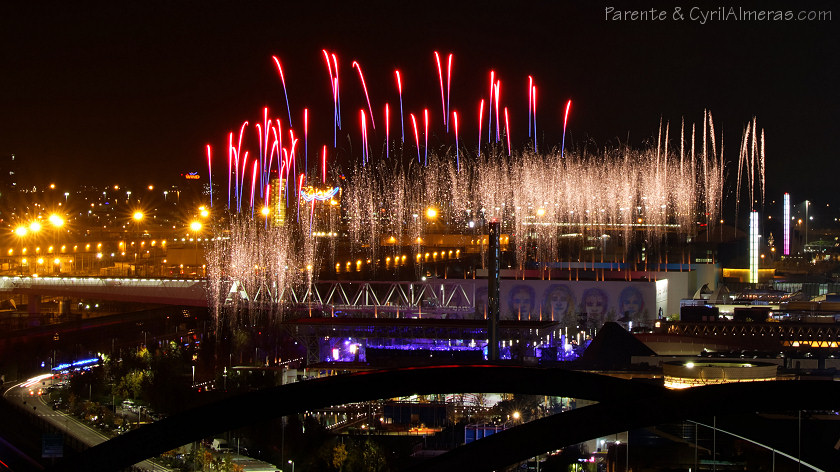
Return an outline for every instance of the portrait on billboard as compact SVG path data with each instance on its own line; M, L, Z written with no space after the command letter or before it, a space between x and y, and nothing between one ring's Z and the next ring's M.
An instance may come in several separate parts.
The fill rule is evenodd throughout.
M644 299L642 294L637 287L629 286L623 289L619 296L619 302L618 321L625 322L633 321L634 323L638 323L646 319Z
M551 284L546 289L543 297L542 310L542 315L543 319L559 322L561 326L576 326L576 320L574 314L576 304L574 295L570 288L564 284Z
M534 288L529 285L523 284L513 286L508 295L507 304L507 310L502 319L526 321L531 320L533 314L533 319L539 320L539 312L535 313L536 295Z
M609 302L609 298L606 292L599 288L592 287L585 290L581 298L581 302L579 312L586 320L587 328L598 328L606 321L610 320L612 313L608 312Z

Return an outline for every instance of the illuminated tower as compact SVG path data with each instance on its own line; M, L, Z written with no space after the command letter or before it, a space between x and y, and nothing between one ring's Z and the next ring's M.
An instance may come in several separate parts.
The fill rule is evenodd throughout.
M285 189L286 179L273 177L270 182L270 191L269 206L271 217L271 222L277 226L281 226L285 224L286 210L286 193Z
M790 223L791 219L790 208L790 197L789 193L784 193L783 210L783 255L788 256L790 253Z
M749 238L749 282L754 284L758 282L759 252L759 246L758 241L759 237L758 232L758 225L759 223L757 210L750 213Z

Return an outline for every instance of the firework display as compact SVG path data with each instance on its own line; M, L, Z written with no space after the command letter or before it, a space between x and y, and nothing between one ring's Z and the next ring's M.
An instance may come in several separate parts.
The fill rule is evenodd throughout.
M271 117L264 107L262 121L250 127L247 121L227 136L227 162L212 159L208 145L208 162L218 183L220 167L226 165L228 218L220 222L207 258L211 303L217 316L282 312L284 303L306 303L283 297L289 287L312 283L336 264L336 248L340 241L350 257L376 262L387 257L397 259L410 249L410 260L420 262L428 234L481 235L487 221L498 220L510 238L518 269L529 263L548 263L581 256L562 252L563 239L571 236L608 237L626 250L640 238L649 246L660 244L671 233L690 239L697 227L718 221L724 193L725 163L716 139L712 115L705 111L699 126L682 123L678 135L672 137L669 123L661 124L656 144L642 150L623 146L596 151L565 149L565 133L570 122L571 99L559 105L563 117L556 124L564 140L558 149L538 152L536 143L537 99L533 76L527 78L528 130L535 138L522 149L511 148L511 119L503 100L501 79L491 70L486 118L483 99L478 102L479 143L465 144L458 136L458 112L449 103L453 54L449 55L445 82L439 53L435 52L443 121L430 120L429 108L403 114L403 81L399 70L394 71L400 103L400 137L392 139L389 131L393 118L384 104L384 144L374 143L374 109L360 64L353 60L350 66L357 71L366 106L359 109L358 130L345 130L348 141L360 137L361 149L344 162L328 162L326 143L320 160L311 162L300 151L289 109L287 121ZM738 177L746 174L752 196L756 175L763 175L763 131L759 154L754 120L741 148ZM333 106L332 121L335 148L341 123L339 69L342 64L336 54L323 50ZM443 145L429 145L430 127L441 132ZM311 122L308 109L304 109L305 139L317 123ZM403 140L406 117L414 134L413 142ZM256 132L256 149L249 147L249 127ZM274 57L288 102L280 59ZM672 139L679 142L679 152L668 146ZM483 136L481 126L487 119L488 131Z

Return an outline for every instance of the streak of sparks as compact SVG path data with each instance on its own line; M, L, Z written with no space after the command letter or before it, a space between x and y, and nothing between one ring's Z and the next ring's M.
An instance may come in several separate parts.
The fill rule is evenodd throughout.
M371 125L372 128L375 129L375 122L372 109L371 104L366 85L362 70L360 65L357 61L353 61L352 66L357 69L367 102L370 115Z
M566 131L570 109L572 103L571 99L567 101L564 114L563 127L563 131L561 147L561 158L564 154L565 144L565 139Z
M416 147L417 149L417 153L418 163L421 163L419 143L419 135L417 126L416 119L413 113L410 113L410 119L411 119L414 131Z
M284 91L284 94L287 106L287 110L289 119L289 127L293 126L292 123L291 113L289 104L288 95L285 82L284 75L280 61L277 56L272 56L273 59L278 69Z
M395 70L396 81L397 83L399 96L400 106L400 116L401 138L401 142L405 143L404 142L404 122L403 109L402 90L401 79L399 70Z

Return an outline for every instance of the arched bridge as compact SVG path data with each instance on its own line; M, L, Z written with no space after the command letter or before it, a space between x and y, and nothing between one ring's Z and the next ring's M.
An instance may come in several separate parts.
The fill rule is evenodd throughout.
M104 442L49 469L55 471L100 471L117 470L184 444L226 431L269 419L335 405L418 394L470 392L501 392L561 396L598 400L597 404L554 415L522 425L461 447L418 465L415 470L455 471L464 470L496 470L540 454L594 438L651 425L705 416L747 412L807 409L840 409L840 382L795 380L722 384L672 391L658 385L569 370L491 365L462 365L404 368L329 377L241 394L185 411Z

